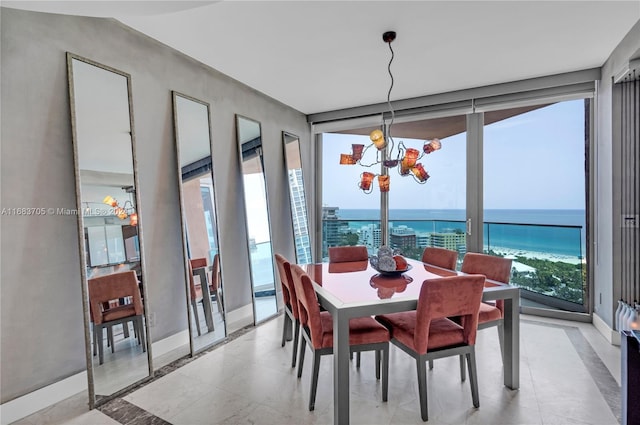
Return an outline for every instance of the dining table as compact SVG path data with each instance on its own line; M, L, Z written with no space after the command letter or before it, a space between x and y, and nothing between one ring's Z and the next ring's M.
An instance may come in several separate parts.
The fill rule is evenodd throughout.
M386 273L374 269L368 260L354 262L305 264L300 265L311 278L320 305L332 315L333 322L334 388L334 424L347 425L350 421L350 406L349 361L350 357L349 336L349 320L353 318L415 310L422 284L425 280L442 277L460 275L465 273L445 269L415 260L407 259L407 272ZM482 301L504 300L503 330L504 334L503 357L504 386L512 390L519 389L519 310L520 290L515 286L486 279Z

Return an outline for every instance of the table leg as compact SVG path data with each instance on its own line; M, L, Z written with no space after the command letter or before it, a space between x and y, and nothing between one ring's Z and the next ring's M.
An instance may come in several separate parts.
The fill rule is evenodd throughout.
M519 388L519 368L520 364L519 347L519 334L520 330L519 311L519 291L514 291L514 296L504 299L504 355L503 359L504 375L504 385L510 389L514 390Z
M349 379L349 355L350 351L349 342L349 319L338 310L333 312L334 354L334 424L344 425L349 424L350 413L349 410L349 396L350 392Z

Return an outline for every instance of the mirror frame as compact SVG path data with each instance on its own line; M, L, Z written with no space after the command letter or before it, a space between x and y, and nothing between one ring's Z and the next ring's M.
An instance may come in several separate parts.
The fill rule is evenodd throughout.
M240 183L242 190L242 198L244 206L243 211L246 234L246 251L248 255L248 268L250 276L250 286L252 297L252 302L254 321L254 326L264 322L278 315L280 310L280 306L278 300L278 286L276 283L277 276L273 248L273 237L269 204L269 197L265 171L263 161L262 127L261 122L240 114L235 114L236 140L239 158ZM275 312L259 320L257 317L255 291L253 277L253 267L251 263L251 252L249 238L249 230L247 208L245 197L245 191L243 165L243 158L242 145L240 135L240 118L249 121L258 125L261 142L261 168L264 180L265 199L269 232L269 242L271 249L271 255L270 259L272 268L274 291Z
M291 187L289 179L289 159L287 153L287 145L294 142L294 141L298 143L298 147L300 166L302 177L303 189L305 201L304 206L307 225L307 236L309 239L309 257L312 263L313 261L313 255L311 238L309 220L309 209L307 203L307 197L305 180L304 175L304 171L302 165L302 159L300 141L300 137L290 132L283 131L282 134L285 171L288 184L288 194L292 228L296 261L296 263L300 263L298 256L298 247L296 241L296 237L294 219L294 212L293 203L294 201L291 196Z
M180 139L178 125L179 118L178 114L177 101L178 96L205 106L207 110L207 118L209 142L209 155L211 159L211 167L210 171L213 182L213 207L216 217L216 228L215 237L218 248L220 275L223 276L222 269L223 269L221 252L219 240L218 213L218 202L217 187L213 170L213 146L211 111L210 104L180 92L173 90L171 91L172 97L173 117L175 140L176 164L178 177L177 181L180 206L180 213L183 250L183 260L186 294L187 320L189 332L190 348L191 357L211 347L224 342L228 339L228 333L226 313L225 297L222 297L221 301L223 308L222 315L224 319L224 337L209 344L204 345L198 349L195 348L194 331L191 320L191 309L189 265L187 235L187 227L184 200L182 173L182 168L180 162ZM224 289L224 279L221 279L221 284Z
M84 222L82 214L82 195L78 153L77 120L75 108L75 90L73 68L73 61L77 60L96 67L126 77L127 87L132 157L132 163L135 192L136 209L139 218L138 229L138 234L140 254L140 265L143 279L147 277L145 263L144 250L143 223L139 191L139 184L137 168L135 129L133 112L131 75L124 72L67 51L67 71L74 165L78 233L83 311L85 344L85 353L87 365L87 372L89 399L89 408L93 409L101 405L136 386L153 378L154 374L152 357L152 341L150 333L147 283L142 285L142 294L145 321L146 343L146 350L148 369L148 376L122 388L111 394L96 398L94 383L93 361L87 274L86 252L87 248L84 236Z

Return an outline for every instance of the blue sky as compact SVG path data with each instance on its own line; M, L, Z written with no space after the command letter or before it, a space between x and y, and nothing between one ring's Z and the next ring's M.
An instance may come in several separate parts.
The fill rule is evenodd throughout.
M585 209L584 100L576 100L558 103L486 126L484 133L484 209ZM390 209L464 209L466 202L466 134L462 133L442 140L442 149L423 157L421 161L431 177L424 185L417 184L412 177L401 177L394 168L391 172ZM371 194L365 195L357 186L362 171L379 172L379 167L339 166L339 153L350 153L352 143L370 144L368 136L327 134L323 138L323 204L348 209L360 208L379 209L379 190L376 186ZM402 140L407 147L421 148L424 141L396 138L396 143Z

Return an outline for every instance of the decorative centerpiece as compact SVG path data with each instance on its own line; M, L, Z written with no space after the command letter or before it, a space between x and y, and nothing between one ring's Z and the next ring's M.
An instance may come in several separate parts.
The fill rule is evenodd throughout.
M395 255L392 249L387 246L381 246L378 251L378 256L370 256L370 263L372 267L382 275L395 275L403 273L411 269L413 267L400 255Z

